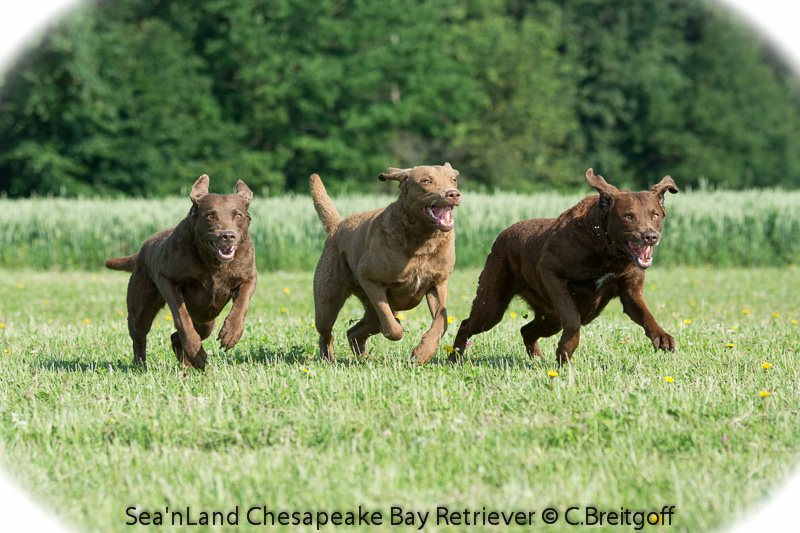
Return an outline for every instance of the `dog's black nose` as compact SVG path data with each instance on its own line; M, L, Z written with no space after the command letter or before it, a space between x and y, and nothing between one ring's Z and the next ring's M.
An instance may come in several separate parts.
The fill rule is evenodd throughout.
M649 231L642 234L642 239L647 246L653 246L658 243L659 239L659 234L654 231Z
M226 244L229 244L235 241L236 237L235 233L231 231L225 231L227 232L222 232L219 236L222 242Z
M457 202L461 199L461 194L458 190L454 189L450 189L445 195L445 197L449 200L456 202Z

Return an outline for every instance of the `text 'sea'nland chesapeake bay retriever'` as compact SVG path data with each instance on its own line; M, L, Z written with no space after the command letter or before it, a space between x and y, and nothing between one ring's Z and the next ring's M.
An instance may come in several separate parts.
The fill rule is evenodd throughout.
M590 168L586 174L587 181L601 194L587 197L556 219L536 219L520 222L504 230L495 241L480 278L477 291L469 317L460 325L450 358L453 362L463 353L470 336L489 330L499 322L513 297L518 295L528 303L535 312L535 318L520 329L528 355L543 357L537 341L563 330L556 352L559 365L568 362L579 343L581 325L590 323L614 297L619 297L625 313L644 330L656 349L674 351L675 340L659 326L644 300L643 291L646 269L653 264L653 247L658 245L661 237L665 192L677 193L678 189L671 177L666 176L649 191L633 192L616 189Z
M365 343L370 336L381 332L387 339L400 340L404 330L397 318L398 312L415 308L425 296L433 319L432 325L412 354L418 364L424 364L432 358L447 327L446 301L448 280L455 262L453 207L459 206L461 195L457 188L458 172L447 163L443 166L419 166L407 169L388 168L378 179L399 181L400 197L386 208L354 214L343 220L331 202L320 179L316 174L311 176L311 188L315 207L328 236L314 276L315 324L320 336L319 345L322 358L333 359L332 329L340 309L351 294L355 294L364 305L365 313L362 319L348 330L347 335L350 347L356 356L365 353Z
M109 259L105 264L110 269L132 272L127 291L128 320L129 332L133 342L134 364L146 365L146 338L157 312L167 303L177 330L171 337L172 348L176 356L185 366L204 369L208 358L200 342L213 333L216 318L228 302L233 298L233 305L217 337L221 347L227 350L233 347L241 338L250 299L256 287L257 279L254 250L248 231L251 218L247 210L254 194L240 179L236 186L236 194L208 194L209 178L204 174L195 183L190 194L192 205L188 215L176 227L163 230L146 240L138 254L127 257Z

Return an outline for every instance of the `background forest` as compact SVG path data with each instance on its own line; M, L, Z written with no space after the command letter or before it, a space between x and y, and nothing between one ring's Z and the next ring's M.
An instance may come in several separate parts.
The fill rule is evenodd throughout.
M0 81L0 194L13 197L36 195L117 195L158 196L187 192L197 175L209 173L217 191L226 191L241 177L260 195L306 190L308 174L318 171L334 192L381 190L375 176L387 167L451 161L472 190L573 190L582 185L584 169L591 166L621 187L645 188L665 174L672 174L682 187L710 185L733 189L772 186L793 188L800 184L800 91L794 74L747 28L734 22L718 5L691 0L363 0L116 0L84 5L65 18L10 69Z

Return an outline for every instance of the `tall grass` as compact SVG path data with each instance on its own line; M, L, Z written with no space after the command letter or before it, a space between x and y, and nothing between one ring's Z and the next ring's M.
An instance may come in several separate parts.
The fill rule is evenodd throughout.
M187 197L154 200L56 199L0 200L0 268L91 270L101 268L104 260L110 257L135 253L147 237L162 228L176 225L188 212L190 205ZM778 266L797 263L800 258L800 192L772 191L731 192L711 191L683 193L666 198L667 216L663 241L656 254L656 262L665 265ZM308 196L290 195L280 198L255 199L251 208L253 219L251 234L256 246L258 266L262 271L313 270L326 237ZM470 193L465 189L462 205L456 212L457 251L458 267L481 267L496 236L509 225L528 218L554 217L579 201L584 195L538 194L534 195ZM389 196L352 196L333 199L342 216L359 211L385 206L394 199Z

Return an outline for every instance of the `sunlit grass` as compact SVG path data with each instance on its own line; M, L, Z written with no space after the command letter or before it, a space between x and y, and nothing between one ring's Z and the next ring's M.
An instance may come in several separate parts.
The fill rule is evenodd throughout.
M159 314L149 338L149 370L135 370L125 320L125 276L114 272L64 273L0 271L0 455L4 468L66 521L90 531L126 531L126 507L216 509L262 505L272 509L345 511L362 506L388 515L390 506L433 512L437 506L505 511L592 505L604 510L634 509L659 510L665 505L676 505L675 531L708 531L739 518L786 478L800 453L800 328L800 285L789 269L656 268L649 271L645 295L656 317L679 343L675 354L655 352L639 328L623 315L617 302L583 331L572 365L555 366L556 337L541 341L545 360L532 360L526 356L518 329L532 317L523 304L515 299L500 326L472 339L471 364L450 365L446 358L459 324L468 314L479 271L458 269L451 280L448 315L454 317L435 359L422 370L409 363L410 353L431 320L425 305L404 313L405 336L399 343L376 337L369 341L370 358L357 359L348 352L343 331L362 315L358 301L350 300L337 321L334 364L318 359L310 273L261 273L241 343L227 354L209 342L211 370L183 372L171 353L168 337L174 326L166 310ZM572 531L562 524L547 529Z

